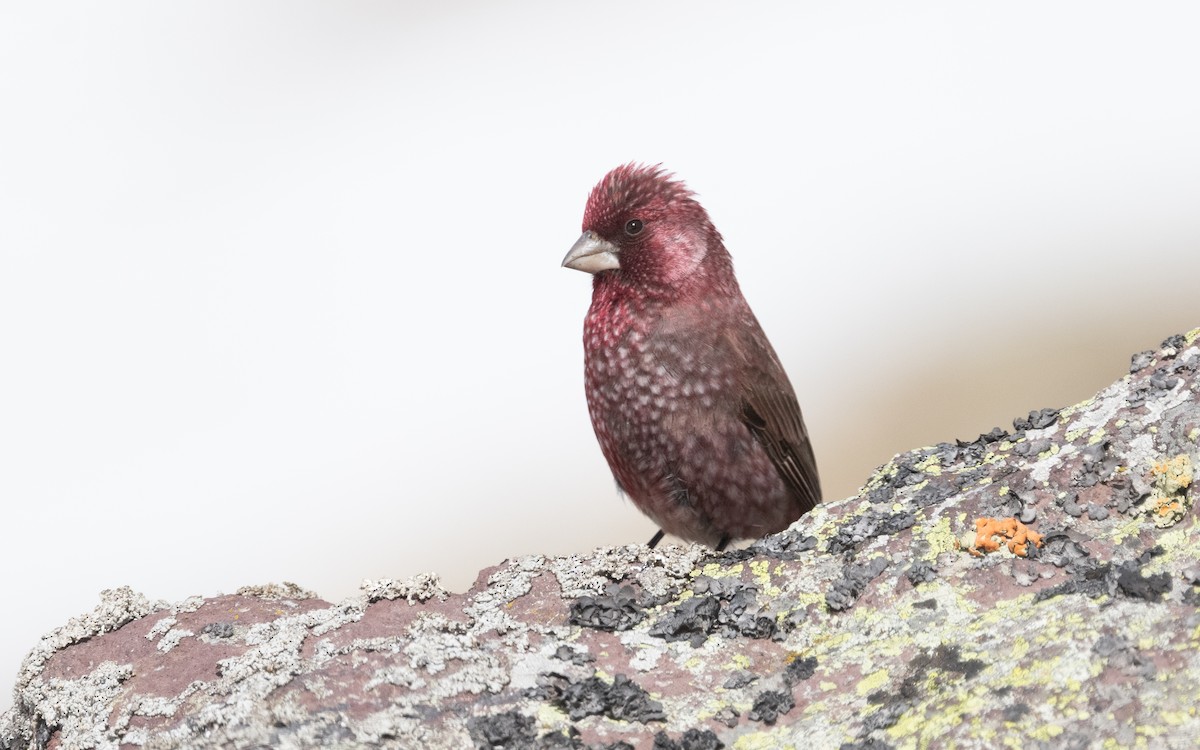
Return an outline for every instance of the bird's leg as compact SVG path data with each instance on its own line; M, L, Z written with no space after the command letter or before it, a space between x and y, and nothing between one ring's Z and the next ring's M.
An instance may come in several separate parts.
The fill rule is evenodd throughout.
M723 535L715 548L715 551L720 552L724 550L730 541L730 537L727 535Z
M658 530L655 534L650 540L647 545L649 549L654 549L659 542L663 538L665 534L663 530Z

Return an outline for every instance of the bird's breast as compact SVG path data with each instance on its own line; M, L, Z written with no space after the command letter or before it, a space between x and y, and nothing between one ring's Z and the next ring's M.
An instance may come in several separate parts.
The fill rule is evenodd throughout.
M726 395L735 391L736 373L722 354L704 335L665 335L651 327L640 327L634 320L624 325L613 325L610 319L590 316L585 324L585 383L590 416L609 463L628 463L641 469L681 451L692 434L724 418Z

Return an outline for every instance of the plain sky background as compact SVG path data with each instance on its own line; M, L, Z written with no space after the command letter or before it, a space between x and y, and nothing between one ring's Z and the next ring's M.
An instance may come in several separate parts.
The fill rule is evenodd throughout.
M696 190L732 250L743 289L784 361L805 410L829 500L852 494L874 468L904 449L980 434L1030 410L1079 402L1126 372L1130 355L1200 324L1200 7L1193 3L1019 2L638 3L146 2L5 3L0 11L0 572L8 605L0 632L0 685L7 686L38 636L95 605L100 589L124 585L170 601L288 579L335 600L355 592L360 580L438 571L452 589L465 590L479 569L516 555L582 553L600 545L645 542L655 529L616 493L589 424L582 389L581 329L591 278L558 265L576 238L587 192L608 169L627 161L662 162Z

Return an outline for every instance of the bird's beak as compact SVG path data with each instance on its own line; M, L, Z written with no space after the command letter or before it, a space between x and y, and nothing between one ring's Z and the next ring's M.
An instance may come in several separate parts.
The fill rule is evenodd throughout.
M572 247L563 259L562 266L593 274L603 271L619 269L618 248L612 243L602 238L594 232L589 230L584 232Z

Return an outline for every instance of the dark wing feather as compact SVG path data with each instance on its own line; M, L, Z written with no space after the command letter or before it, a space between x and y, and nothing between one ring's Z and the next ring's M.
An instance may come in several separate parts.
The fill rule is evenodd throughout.
M749 357L741 405L741 419L769 457L804 514L811 510L821 501L820 483L814 454L796 397L774 352L754 320L751 335L743 337L741 348Z

